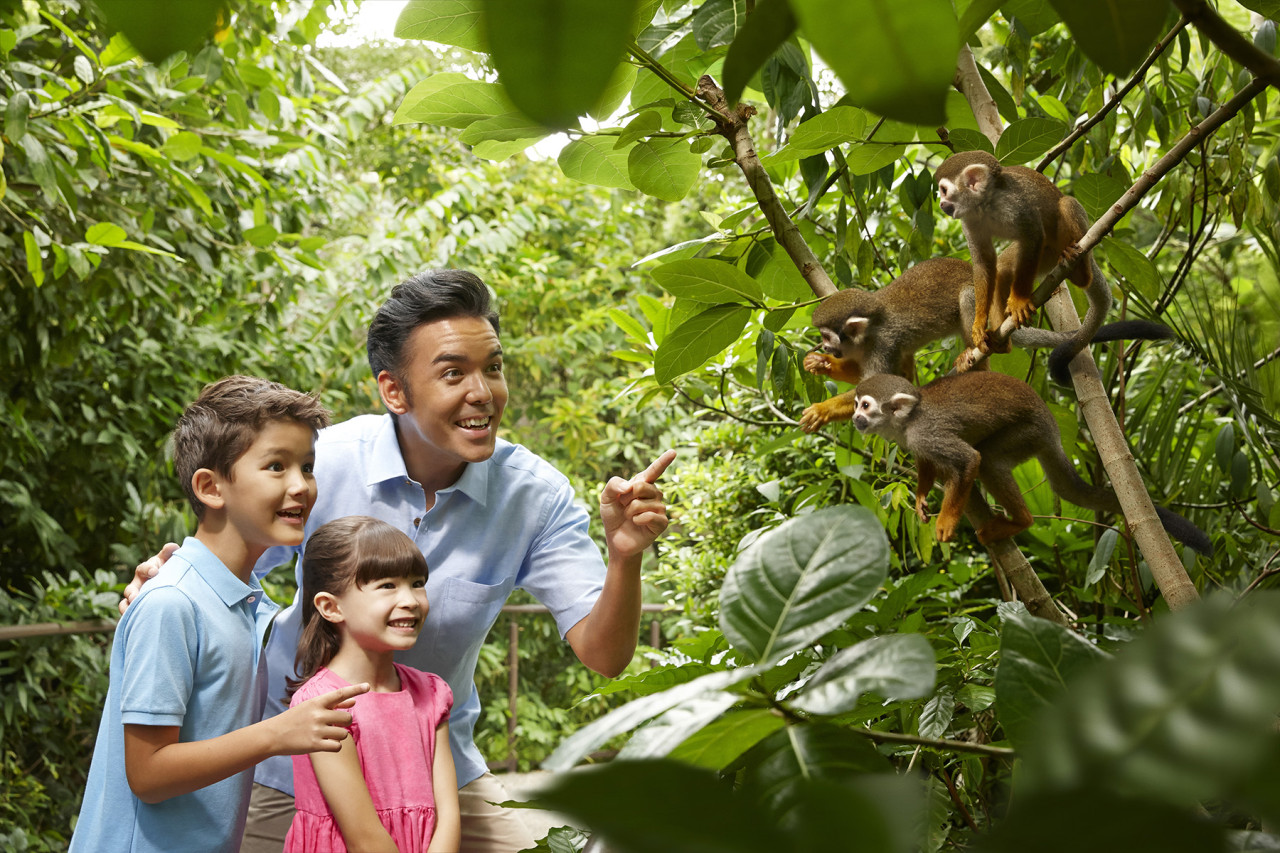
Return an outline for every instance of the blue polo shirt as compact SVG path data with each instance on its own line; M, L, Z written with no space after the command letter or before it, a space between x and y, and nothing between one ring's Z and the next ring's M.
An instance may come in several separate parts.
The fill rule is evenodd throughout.
M130 606L116 627L111 657L109 687L79 818L70 846L72 853L129 851L233 853L240 848L253 774L248 770L204 788L154 804L143 803L129 788L124 761L124 725L180 726L180 741L189 742L213 738L260 721L265 693L265 669L258 666L266 630L277 609L256 583L245 585L201 542L189 536Z
M371 515L396 527L418 544L430 568L426 591L431 610L414 649L395 655L398 662L442 676L456 699L450 719L450 740L460 787L481 776L488 768L472 737L481 707L473 676L480 648L513 588L527 589L553 613L561 636L590 612L602 589L605 567L599 548L589 536L587 509L577 502L568 479L551 465L521 446L498 440L494 454L486 461L467 464L458 482L437 492L434 506L427 512L423 488L409 478L390 415L365 415L322 430L317 441L315 472L319 496L306 525L307 535L327 521L350 515ZM300 627L300 609L296 603L280 612L266 648L269 682L266 716L284 711L285 676L292 674ZM258 765L254 781L293 795L292 763L288 756L276 756ZM254 570L260 574L294 556L283 548L269 551ZM301 561L295 568L301 588Z

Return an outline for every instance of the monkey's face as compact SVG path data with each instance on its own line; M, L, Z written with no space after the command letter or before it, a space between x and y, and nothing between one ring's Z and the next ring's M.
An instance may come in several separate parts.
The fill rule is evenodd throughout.
M962 169L952 177L939 175L937 182L940 207L944 214L962 220L977 207L990 181L992 173L987 166L980 164L971 164Z
M822 341L821 347L824 352L837 358L842 358L842 346L841 337L835 330L825 327L820 330Z
M879 402L875 397L865 394L858 394L855 399L855 412L853 420L856 428L862 433L870 432L879 433L886 420L886 415Z

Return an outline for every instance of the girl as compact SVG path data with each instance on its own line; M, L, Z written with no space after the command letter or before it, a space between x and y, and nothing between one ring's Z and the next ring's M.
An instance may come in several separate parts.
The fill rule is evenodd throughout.
M295 666L300 678L290 681L292 706L344 684L370 683L371 690L356 699L350 733L339 751L294 756L295 814L285 842L285 853L317 853L321 851L456 851L460 844L460 821L455 769L447 735L452 692L440 677L393 663L393 652L413 647L429 609L424 587L428 569L423 555L408 537L384 522L365 516L349 516L323 524L308 539L303 560L302 629Z

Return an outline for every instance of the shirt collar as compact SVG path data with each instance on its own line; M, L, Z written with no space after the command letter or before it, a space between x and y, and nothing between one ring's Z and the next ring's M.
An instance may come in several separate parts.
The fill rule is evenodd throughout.
M391 480L410 480L396 433L394 420L390 414L386 414L373 440L366 485L371 486ZM438 494L446 494L456 490L462 493L480 505L487 505L489 473L492 466L492 457L482 462L467 464L460 479L450 487L439 490Z
M194 537L186 537L182 546L183 555L209 587L216 593L226 606L230 607L240 603L252 595L262 596L262 591L255 580L252 585L243 582L203 543Z

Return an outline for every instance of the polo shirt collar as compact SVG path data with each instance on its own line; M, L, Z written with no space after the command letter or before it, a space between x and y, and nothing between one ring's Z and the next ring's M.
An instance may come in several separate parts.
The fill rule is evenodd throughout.
M183 553L197 573L218 596L226 606L230 607L240 603L255 593L261 595L261 588L247 585L234 575L226 565L203 543L194 537L187 537L182 544Z
M409 480L408 474L396 433L394 420L390 414L385 414L372 442L372 451L368 466L367 487L392 480ZM493 461L489 459L479 463L468 463L458 481L450 487L439 490L440 494L459 491L480 505L485 505L487 501L489 474Z

